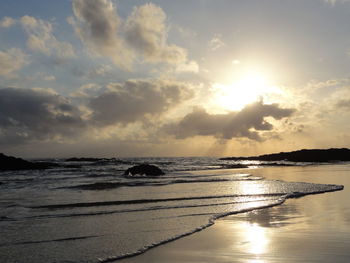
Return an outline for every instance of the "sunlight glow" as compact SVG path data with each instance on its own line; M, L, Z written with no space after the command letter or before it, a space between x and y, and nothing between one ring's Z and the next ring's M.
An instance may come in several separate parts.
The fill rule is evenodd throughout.
M241 110L245 106L258 100L264 98L264 101L268 93L274 93L279 92L278 87L270 85L268 78L264 74L257 72L252 71L247 73L241 78L228 84L214 83L213 88L215 93L215 97L213 99L213 103L222 108L226 110Z

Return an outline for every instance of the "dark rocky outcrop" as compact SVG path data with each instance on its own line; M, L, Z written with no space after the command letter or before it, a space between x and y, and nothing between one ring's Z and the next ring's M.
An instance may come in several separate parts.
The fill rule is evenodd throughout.
M242 164L223 164L222 167L224 169L237 169L244 168L248 168L249 166Z
M332 148L330 149L304 149L296 151L288 152L283 152L271 154L262 155L258 156L242 157L233 157L221 158L221 160L247 160L270 161L280 161L303 162L325 162L346 161L350 161L350 149L342 148Z
M140 164L142 165L137 165L127 169L124 173L124 175L139 175L156 176L163 175L165 174L161 169L156 166L147 164Z
M27 170L42 169L46 169L51 168L55 166L57 166L57 164L46 162L31 162L24 160L23 159L10 156L7 156L1 153L0 154L0 171L13 170Z
M270 162L268 163L259 163L258 166L297 166L297 164L291 163L284 163Z

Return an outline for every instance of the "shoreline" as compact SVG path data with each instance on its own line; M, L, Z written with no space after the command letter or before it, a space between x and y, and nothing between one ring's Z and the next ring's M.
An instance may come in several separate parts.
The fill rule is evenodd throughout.
M338 262L349 262L350 254L347 250L350 239L342 236L340 231L335 227L334 231L328 231L326 222L334 220L335 216L342 217L342 215L329 213L325 214L327 207L319 204L329 203L330 199L334 201L333 205L337 205L338 196L350 196L346 190L327 193L309 195L298 198L288 199L280 205L227 216L217 219L214 224L201 231L155 247L139 255L117 261L126 263L149 262L250 262L264 263L271 262L328 262L336 256ZM267 167L247 170L254 176L261 176L271 180L278 180L332 184L339 184L340 181L350 183L350 180L342 180L342 174L332 172L332 168L343 166L341 165L333 166L297 167L292 168L282 167ZM337 240L337 238L342 241L332 248L332 240ZM327 251L327 256L317 256L324 253L325 247L330 247ZM350 167L345 169L342 173L349 174ZM342 202L343 206L350 210L350 206ZM320 236L324 237L314 241L314 236ZM230 172L237 173L242 172L235 169ZM340 244L345 242L345 247ZM350 227L350 223L344 224ZM308 213L313 210L313 214Z

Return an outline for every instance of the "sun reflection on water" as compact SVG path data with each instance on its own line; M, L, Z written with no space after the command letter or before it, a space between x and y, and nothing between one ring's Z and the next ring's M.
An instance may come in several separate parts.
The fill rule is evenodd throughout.
M251 259L253 260L249 260L248 263L265 263L266 261L265 260L257 259Z
M268 239L266 235L265 228L261 227L257 224L256 223L250 224L251 223L246 223L245 239L247 243L248 247L248 251L253 254L258 255L265 253L266 253L268 244Z
M242 241L241 244L240 249L243 254L245 259L244 262L249 263L264 263L268 262L263 259L265 255L269 252L269 244L270 242L265 228L260 226L259 224L254 223L242 222L239 227L240 231L240 237Z
M264 258L270 251L270 244L272 242L268 228L264 227L258 223L249 220L239 223L240 247L241 252L245 255L247 261L243 262L254 263L266 263ZM251 208L257 207L261 207L261 205L266 205L277 204L279 201L278 197L274 196L267 195L275 190L270 188L274 186L262 180L251 180L253 181L248 181L237 183L233 186L233 190L238 193L246 196L246 202L250 202Z

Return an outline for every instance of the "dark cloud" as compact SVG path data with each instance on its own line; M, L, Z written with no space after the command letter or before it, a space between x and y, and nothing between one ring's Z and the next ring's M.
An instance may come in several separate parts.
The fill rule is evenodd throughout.
M110 84L107 90L98 96L91 98L88 105L93 112L91 117L92 121L101 125L109 125L119 123L125 124L145 119L148 116L160 115L169 109L180 103L184 100L189 98L193 95L190 87L183 83L173 81L161 80L130 80L123 83Z
M195 108L192 113L188 114L178 122L165 126L164 128L166 132L174 135L178 138L185 138L198 135L205 136L212 136L223 139L229 139L237 137L243 137L258 141L263 140L259 132L262 131L270 131L274 128L272 124L265 120L266 117L271 117L277 120L290 116L295 111L292 109L286 109L280 108L278 104L272 104L268 105L263 103L262 101L258 101L245 107L245 108L238 112L230 112L223 114L210 114L201 108Z
M52 141L75 140L77 135L81 136L92 129L98 129L110 125L137 123L146 123L159 117L170 109L193 96L192 87L184 83L165 80L130 80L123 83L114 83L102 88L91 86L86 89L93 89L93 92L82 92L81 97L75 97L75 103L80 102L76 106L72 101L50 90L36 89L0 88L0 145L14 145L32 141Z
M70 136L77 133L80 128L84 127L84 123L80 116L81 112L65 98L51 91L38 89L0 88L0 144L11 144L34 140L58 139L63 137Z

